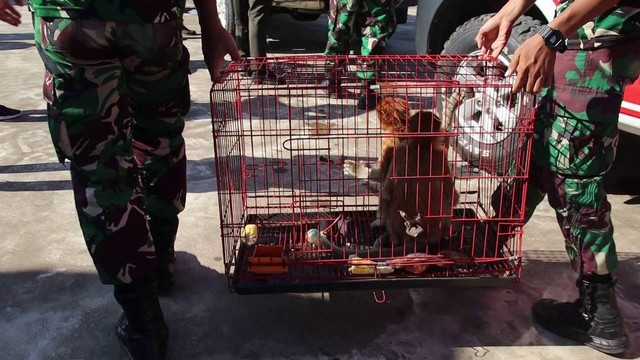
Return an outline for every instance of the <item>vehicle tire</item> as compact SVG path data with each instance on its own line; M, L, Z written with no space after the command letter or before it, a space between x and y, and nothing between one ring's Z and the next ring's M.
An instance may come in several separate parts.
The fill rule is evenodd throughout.
M307 13L295 11L291 11L293 12L290 12L290 15L294 20L299 21L303 21L308 22L315 21L319 18L321 14L317 13Z
M438 103L444 127L450 132L455 126L457 134L455 148L459 155L472 166L478 167L487 172L494 174L503 174L513 163L513 158L518 145L518 133L512 132L513 128L505 128L497 131L504 132L499 142L487 143L482 141L465 131L466 127L459 123L460 116L456 116L456 109L463 102L473 96L472 89L459 89L440 98ZM443 54L479 54L475 38L481 26L495 14L486 14L471 19L457 28L444 45ZM537 20L527 16L522 16L515 24L510 38L503 52L504 56L502 61L507 63L514 52L525 40L534 35L542 24ZM449 68L440 67L447 74L455 74L457 69Z
M232 0L225 0L225 28L231 35L235 36L235 21L234 10L232 4Z
M404 7L405 8L395 8L395 13L396 25L402 24L406 24L408 21L408 8Z
M458 27L445 43L444 47L443 54L469 54L478 50L475 38L483 24L496 14L485 14L469 20L462 25ZM540 21L534 19L528 16L523 16L518 19L514 25L511 36L504 51L509 58L523 42L535 34L542 25Z

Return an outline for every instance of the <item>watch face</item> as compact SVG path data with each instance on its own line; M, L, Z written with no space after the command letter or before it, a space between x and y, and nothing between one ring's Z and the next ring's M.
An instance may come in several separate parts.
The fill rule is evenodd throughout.
M543 38L546 44L551 48L557 51L562 52L564 51L565 46L562 34L558 31L548 27L549 26L545 26L540 30L540 34Z

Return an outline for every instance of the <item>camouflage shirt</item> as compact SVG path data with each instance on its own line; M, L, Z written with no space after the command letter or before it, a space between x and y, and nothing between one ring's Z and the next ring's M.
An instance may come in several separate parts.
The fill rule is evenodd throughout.
M98 20L131 23L158 23L177 20L181 17L185 7L185 0L29 0L29 8L36 16L43 17Z
M640 37L640 0L622 0L620 3L601 15L581 27L575 36L570 36L567 42L568 49L591 49L613 45L632 38ZM557 14L563 11L575 0L560 0L557 10Z

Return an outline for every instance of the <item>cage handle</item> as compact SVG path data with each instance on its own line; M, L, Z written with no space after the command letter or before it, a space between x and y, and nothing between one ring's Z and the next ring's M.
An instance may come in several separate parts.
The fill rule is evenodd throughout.
M374 301L379 304L382 304L386 302L386 296L385 291L381 291L382 298L378 298L376 291L373 291L373 293Z
M296 137L284 140L282 146L285 150L294 152L299 151L331 151L331 147L327 139L313 138L305 138ZM321 141L326 141L326 146L304 146L306 142L310 143L314 142L317 143Z

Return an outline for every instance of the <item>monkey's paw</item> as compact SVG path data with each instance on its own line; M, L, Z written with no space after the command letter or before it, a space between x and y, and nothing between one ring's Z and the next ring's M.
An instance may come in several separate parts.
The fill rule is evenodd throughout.
M343 170L344 174L355 177L359 179L368 179L370 174L371 169L368 167L364 161L358 161L358 162L351 160L345 159L343 166Z
M371 222L370 226L372 229L384 227L384 224L382 219L378 218L377 219L372 222Z

